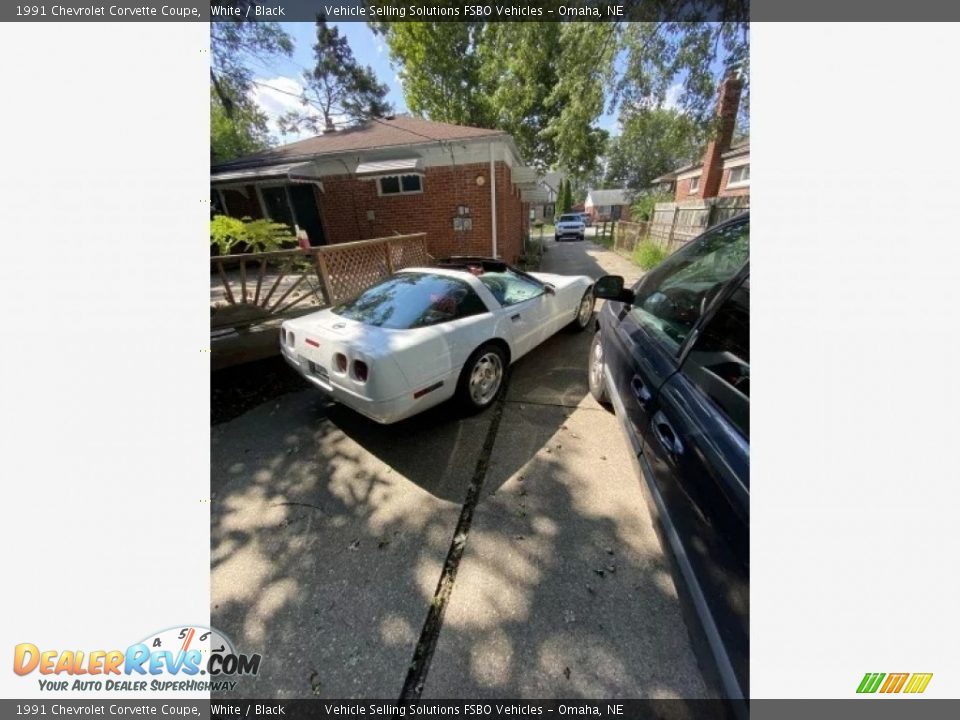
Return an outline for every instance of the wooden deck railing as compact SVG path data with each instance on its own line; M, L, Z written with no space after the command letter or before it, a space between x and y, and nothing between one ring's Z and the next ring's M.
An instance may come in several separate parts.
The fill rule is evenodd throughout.
M274 319L293 316L350 300L365 289L402 268L428 264L431 259L427 251L426 234L420 233L365 240L306 249L297 249L211 257L211 330L247 327Z

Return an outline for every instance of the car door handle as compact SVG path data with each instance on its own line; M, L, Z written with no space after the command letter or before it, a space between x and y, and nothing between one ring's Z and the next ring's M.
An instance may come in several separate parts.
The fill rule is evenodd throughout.
M631 388L634 395L641 407L645 407L646 403L650 400L652 396L646 385L638 375L634 375L631 381Z
M683 453L683 446L677 434L662 411L658 411L654 416L652 421L654 433L671 458L675 459Z
M510 317L511 321L515 322L520 321L521 317L522 316L518 313L511 316Z

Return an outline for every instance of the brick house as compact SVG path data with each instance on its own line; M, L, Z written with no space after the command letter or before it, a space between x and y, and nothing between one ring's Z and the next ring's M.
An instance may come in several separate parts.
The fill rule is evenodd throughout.
M529 204L538 186L535 170L523 166L512 137L502 131L454 125L400 115L371 121L362 126L320 135L211 167L211 201L214 211L236 217L266 218L289 225L316 246L400 234L426 232L429 252L435 257L454 255L498 256L512 263L521 253L528 226Z
M653 189L660 191L673 192L675 202L679 203L716 197L733 197L750 196L750 150L748 138L734 143L733 139L742 86L742 82L737 75L731 74L726 77L720 85L717 111L718 117L718 126L715 138L708 143L703 158L700 162L682 167L653 180Z
M608 189L606 190L590 190L584 204L584 211L590 214L593 223L610 221L629 220L630 216L630 199L629 192L624 189Z

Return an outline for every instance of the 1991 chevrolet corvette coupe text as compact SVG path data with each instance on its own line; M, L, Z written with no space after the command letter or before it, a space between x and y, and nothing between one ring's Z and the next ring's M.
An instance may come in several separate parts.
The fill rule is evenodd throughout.
M432 267L408 268L371 287L348 303L283 322L280 343L284 358L309 381L337 401L378 422L391 423L407 418L454 396L470 410L478 411L492 404L501 389L507 367L565 326L582 330L589 325L594 307L593 282L589 277L523 272L497 260L482 258L450 258Z

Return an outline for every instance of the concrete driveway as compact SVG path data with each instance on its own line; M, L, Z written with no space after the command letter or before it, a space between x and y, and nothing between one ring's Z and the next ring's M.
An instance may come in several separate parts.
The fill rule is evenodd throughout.
M706 693L681 616L676 591L615 418L592 399L585 384L589 332L555 336L515 365L503 402L479 416L464 418L445 405L394 426L381 427L339 406L328 406L314 390L293 391L212 428L211 584L212 622L242 649L265 656L257 679L241 682L232 696L358 698L436 697L697 698ZM639 270L619 255L588 242L548 244L543 270L597 276L611 271L637 279Z

